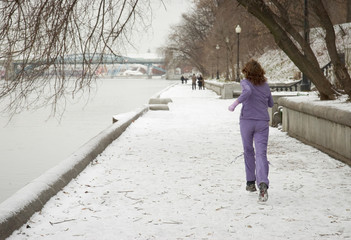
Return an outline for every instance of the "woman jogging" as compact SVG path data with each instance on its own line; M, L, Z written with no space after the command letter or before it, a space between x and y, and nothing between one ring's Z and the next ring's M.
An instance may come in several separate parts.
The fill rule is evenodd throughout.
M246 190L252 192L256 191L256 180L259 190L259 201L264 202L268 200L268 196L269 180L268 181L269 166L267 158L267 149L269 130L269 122L270 118L267 109L273 106L273 100L270 89L267 83L266 84L265 72L259 63L254 60L250 60L244 67L242 71L246 78L241 81L242 93L233 104L228 107L229 111L234 111L234 110L238 104L242 103L242 106L240 118L240 128L244 152L246 176ZM255 143L255 148L254 150L253 143Z

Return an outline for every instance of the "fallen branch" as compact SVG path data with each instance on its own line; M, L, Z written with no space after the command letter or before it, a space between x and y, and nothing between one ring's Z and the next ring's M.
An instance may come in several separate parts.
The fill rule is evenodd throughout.
M50 222L49 220L49 222L51 225L58 224L62 223L76 220L77 219L67 219L69 220L65 220L57 222Z

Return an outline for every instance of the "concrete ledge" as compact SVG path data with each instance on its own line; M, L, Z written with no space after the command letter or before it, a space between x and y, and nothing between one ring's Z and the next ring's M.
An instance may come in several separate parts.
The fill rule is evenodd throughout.
M280 98L278 101L279 105L283 107L283 131L288 132L289 135L298 139L312 146L313 146L339 160L342 161L351 166L351 111L320 105L311 101L299 101L296 97L292 98Z
M160 110L167 111L169 110L169 108L167 104L150 104L149 106L149 110L156 111Z
M169 110L168 103L172 102L172 99L168 98L160 98L161 94L179 83L175 83L162 90L153 96L149 99L149 107L148 105L149 110L156 111L160 110L167 111Z
M274 104L272 108L268 108L268 110L270 118L270 123L269 121L270 126L275 127L276 127L278 123L276 121L274 118L274 114L279 111L278 110L279 105L278 104L278 100L283 97L289 97L296 96L299 94L296 92L272 92L272 96L273 98Z
M279 99L279 105L281 105L294 110L325 119L334 122L342 124L351 127L351 111L346 111L339 109L333 108L333 107L317 105L310 102L295 102L288 98L283 98Z
M220 95L222 99L231 99L235 96L239 96L241 93L241 88L240 83L236 82L227 82L223 83L221 82L205 80L205 88L209 89L215 92L219 95Z
M294 133L289 133L289 136L293 137L304 143L316 148L338 160L347 164L351 167L351 159L344 156L335 151L330 149L323 146L307 140L304 138L298 135L292 134Z
M149 100L149 104L169 104L167 103L172 102L172 99L168 98L150 98Z
M73 154L58 165L50 169L42 175L28 184L6 200L0 204L0 238L1 240L5 239L12 234L13 231L19 228L28 221L33 214L41 209L50 198L55 195L74 178L93 160L113 141L119 137L133 121L137 119L147 111L148 111L148 107L144 107L131 114L130 116L120 120L106 129L89 141Z

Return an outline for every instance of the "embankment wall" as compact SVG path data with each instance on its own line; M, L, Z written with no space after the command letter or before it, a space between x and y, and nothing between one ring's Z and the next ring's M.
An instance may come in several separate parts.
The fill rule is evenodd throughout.
M291 136L296 138L303 142L313 146L337 159L341 160L351 166L351 110L345 110L325 105L317 105L312 102L302 101L304 102L294 101L295 98L283 97L278 100L278 105L283 106L283 112L282 129Z
M239 96L241 93L241 88L240 83L236 82L226 82L222 83L222 82L213 81L205 80L205 88L209 89L215 92L219 95L220 95L222 99L231 99L235 96Z

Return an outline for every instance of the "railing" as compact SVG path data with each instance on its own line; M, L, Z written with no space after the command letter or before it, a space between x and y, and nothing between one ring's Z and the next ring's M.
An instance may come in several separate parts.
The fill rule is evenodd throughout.
M277 91L293 91L293 88L295 92L296 91L298 90L298 85L301 85L302 80L301 80L290 83L273 83L269 84L270 88L273 89Z
M301 80L290 83L273 83L269 84L270 88L275 90L278 91L298 91L298 86L301 85L302 80ZM324 75L327 79L331 80L333 80L329 78L332 78L332 65L331 60L330 62L323 66L321 69Z
M323 72L324 76L326 76L328 78L330 74L332 67L332 65L331 60L330 62L326 64L326 65L321 68L321 69Z

